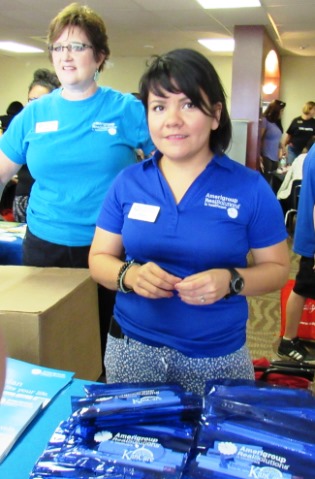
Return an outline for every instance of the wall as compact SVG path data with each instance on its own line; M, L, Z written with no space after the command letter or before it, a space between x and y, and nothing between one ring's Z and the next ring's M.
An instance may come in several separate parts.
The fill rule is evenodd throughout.
M47 57L41 55L40 57L28 55L27 57L22 56L16 57L12 57L0 56L1 61L0 72L1 82L2 86L0 94L0 114L4 113L8 105L11 101L18 100L25 104L27 101L27 95L28 87L32 80L34 71L38 68L44 68L53 69L51 64ZM129 59L123 58L116 61L112 60L109 64L108 68L101 73L99 80L99 84L108 85L125 92L129 92L137 91L140 74L145 68L145 59L141 58L133 58Z
M281 60L281 75L280 98L287 103L283 117L284 130L288 127L293 117L300 115L304 103L310 100L315 101L315 89L314 85L315 71L315 62L313 57L283 56ZM1 55L0 72L1 83L0 100L0 114L4 114L7 107L11 101L18 100L25 104L27 100L27 92L34 70L41 67L52 68L50 63L46 56L39 57L32 55L13 57ZM110 86L124 92L129 92L137 91L139 79L145 68L145 58L112 58L108 67L100 76L99 84ZM220 76L227 95L228 108L230 109L231 99L232 71L232 57L209 57Z
M287 129L291 121L294 117L299 116L302 112L303 105L308 101L315 101L315 86L314 82L315 74L315 61L314 57L297 57L287 56L282 58L281 63L281 78L280 99L286 102L286 106L284 110L282 121L285 130Z
M47 68L52 70L52 65L46 56L41 55L40 57L32 55L11 57L2 55L0 57L0 76L1 80L0 103L0 114L4 114L10 102L16 100L21 101L24 105L27 101L27 95L28 87L32 80L33 72L38 68ZM146 58L114 58L109 61L108 67L101 73L98 83L101 85L107 85L124 92L133 92L138 91L138 83L142 73L145 69L146 62ZM211 60L220 74L222 82L228 96L228 106L230 103L231 82L232 68L231 58L227 57L218 57Z

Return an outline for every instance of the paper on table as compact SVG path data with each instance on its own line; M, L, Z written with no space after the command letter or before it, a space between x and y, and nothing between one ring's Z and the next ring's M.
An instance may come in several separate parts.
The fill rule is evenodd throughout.
M4 460L16 441L38 413L48 404L55 395L71 382L75 373L40 366L14 359L8 357L6 379L3 394L0 403L0 463Z

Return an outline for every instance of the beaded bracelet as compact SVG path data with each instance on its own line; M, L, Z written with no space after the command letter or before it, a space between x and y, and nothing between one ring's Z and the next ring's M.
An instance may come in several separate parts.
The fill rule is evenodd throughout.
M133 292L133 289L130 289L126 288L123 281L126 274L129 268L134 264L139 264L132 260L124 263L123 264L120 269L118 274L117 281L117 287L118 291L125 293L128 293Z

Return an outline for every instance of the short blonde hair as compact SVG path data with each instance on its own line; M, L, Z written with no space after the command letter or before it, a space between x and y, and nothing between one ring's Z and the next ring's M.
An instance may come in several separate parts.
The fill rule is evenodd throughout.
M305 103L304 108L303 106L302 112L305 114L309 114L311 110L315 107L315 102L311 101L307 101L309 102Z

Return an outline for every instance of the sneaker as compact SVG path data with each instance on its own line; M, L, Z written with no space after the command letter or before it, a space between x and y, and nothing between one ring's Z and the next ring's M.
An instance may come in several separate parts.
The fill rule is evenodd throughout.
M278 355L281 357L285 357L298 362L311 363L315 363L315 357L310 355L308 350L303 344L298 337L291 340L286 340L282 339L279 345L278 350Z

